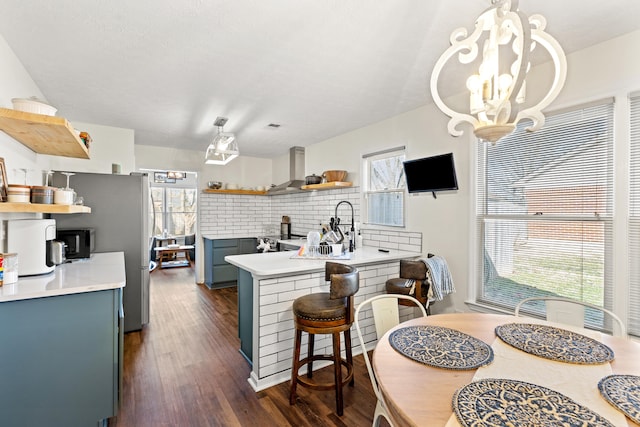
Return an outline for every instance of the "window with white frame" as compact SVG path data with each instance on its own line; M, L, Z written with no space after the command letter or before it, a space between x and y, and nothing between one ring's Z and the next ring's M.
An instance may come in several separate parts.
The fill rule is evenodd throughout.
M630 97L630 191L628 228L629 242L629 282L628 315L628 332L633 335L640 336L640 93L633 93Z
M195 179L195 174L187 173L183 180L167 180L172 182L157 182L153 179L150 180L150 219L149 223L151 228L150 232L152 237L162 235L165 229L169 235L176 236L194 234L196 225L197 213L197 185Z
M570 109L549 115L543 128L535 133L525 132L528 123L520 124L514 133L493 144L478 144L477 228L481 245L477 262L480 281L476 297L479 302L512 309L521 299L533 296L558 295L610 308L612 303L611 255L613 206L613 99L603 101ZM606 328L601 317L595 313L587 314L588 325L597 328Z
M405 159L405 147L399 147L388 150L363 155L363 192L365 200L365 224L399 227L404 226L405 194L405 183L403 163Z

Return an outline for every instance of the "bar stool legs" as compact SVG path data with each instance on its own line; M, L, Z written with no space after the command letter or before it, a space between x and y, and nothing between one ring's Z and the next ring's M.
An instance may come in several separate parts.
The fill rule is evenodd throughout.
M294 341L294 354L291 383L290 392L290 404L293 405L296 401L296 392L298 383L308 388L322 390L328 390L335 389L336 393L336 411L339 416L343 416L343 387L347 384L352 387L354 386L353 361L350 331L349 329L344 330L345 349L346 359L342 359L341 354L340 332L331 332L332 338L333 354L329 355L314 355L314 334L309 332L308 345L308 356L300 361L302 334L302 329L296 329ZM334 373L334 381L330 383L322 383L316 382L313 378L312 366L314 360L329 360L333 361ZM306 364L307 366L307 373L306 378L297 374L299 369ZM347 369L347 374L343 378L342 371L343 366Z

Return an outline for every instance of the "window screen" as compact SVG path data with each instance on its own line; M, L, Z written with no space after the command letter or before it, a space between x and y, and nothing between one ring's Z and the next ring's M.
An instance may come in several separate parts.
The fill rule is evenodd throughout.
M544 128L532 134L524 129L531 123L520 124L514 133L493 144L478 144L478 187L477 214L480 248L479 270L481 282L476 294L479 301L511 309L522 299L533 296L558 295L610 308L612 291L610 268L613 204L613 100L608 100L548 115ZM587 319L592 327L604 327L601 316L595 314Z
M375 225L394 226L404 226L405 183L403 163L405 159L404 147L397 148L363 156L364 182L366 205L366 223Z
M629 297L628 306L629 311L628 332L636 336L640 335L640 93L631 94L630 101L630 177L629 230L629 252L630 258L629 262L630 270Z

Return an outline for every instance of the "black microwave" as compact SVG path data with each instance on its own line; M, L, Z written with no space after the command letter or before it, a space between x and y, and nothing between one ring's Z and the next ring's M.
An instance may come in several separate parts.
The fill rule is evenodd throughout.
M89 258L95 247L95 231L91 228L85 228L81 229L57 229L57 234L56 239L65 243L65 255L66 259L74 259Z

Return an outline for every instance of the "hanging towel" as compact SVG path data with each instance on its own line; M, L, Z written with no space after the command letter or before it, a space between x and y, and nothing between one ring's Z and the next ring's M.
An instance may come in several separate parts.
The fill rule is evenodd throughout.
M421 261L424 262L430 274L432 279L433 301L440 301L448 294L455 292L454 284L447 264L445 259L439 256L434 256L427 258L421 258Z

